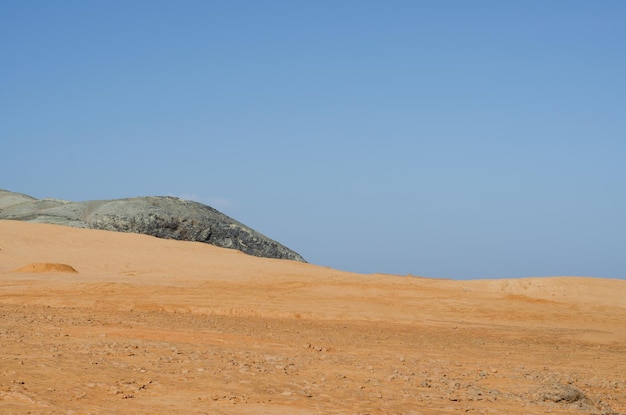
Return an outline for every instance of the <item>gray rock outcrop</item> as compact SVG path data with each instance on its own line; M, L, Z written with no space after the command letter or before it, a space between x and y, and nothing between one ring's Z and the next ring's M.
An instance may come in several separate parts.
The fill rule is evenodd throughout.
M221 247L236 249L253 256L284 259L306 262L300 255L275 241L240 223L211 207L200 203L167 196L139 197L126 199L73 202L56 199L37 199L30 196L0 189L0 219L18 220L63 225L75 227L145 234L161 238L202 242Z

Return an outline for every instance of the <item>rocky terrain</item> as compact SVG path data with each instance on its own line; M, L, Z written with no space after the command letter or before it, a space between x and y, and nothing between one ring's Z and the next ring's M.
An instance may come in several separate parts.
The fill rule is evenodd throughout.
M217 210L203 204L174 197L141 197L124 199L72 202L56 199L36 199L30 196L0 189L0 219L20 220L32 222L57 224L81 228L86 228L145 234L161 238L202 242L225 248L233 248L254 256L294 260L304 262L300 255L275 241L238 222Z
M455 281L384 275L355 274L299 262L255 257L205 244L154 238L143 235L14 221L0 220L0 413L5 414L407 414L626 414L626 281L575 277L529 278L514 280Z

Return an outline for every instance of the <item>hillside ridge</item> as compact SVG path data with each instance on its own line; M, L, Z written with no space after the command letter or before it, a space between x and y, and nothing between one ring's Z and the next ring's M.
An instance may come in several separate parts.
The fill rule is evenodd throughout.
M272 239L207 205L197 202L170 196L147 196L121 199L74 202L52 198L37 199L28 195L0 189L0 219L16 220L39 223L45 223L69 226L73 227L145 234L161 238L208 243L219 247L235 249L254 256L307 262L301 255Z

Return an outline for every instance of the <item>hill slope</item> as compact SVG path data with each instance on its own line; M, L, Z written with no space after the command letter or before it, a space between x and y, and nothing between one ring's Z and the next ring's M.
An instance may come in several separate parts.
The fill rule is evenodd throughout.
M0 189L0 219L19 220L32 222L57 224L81 228L98 229L145 234L161 238L202 242L225 248L233 248L254 256L295 260L295 261L306 262L300 255L275 241L238 222L215 209L197 202L161 196L79 202L70 202L57 199L36 199L30 196Z
M205 244L152 238L142 235L0 220L0 407L3 414L41 413L52 414L78 413L357 414L455 414L459 413L560 414L626 414L626 295L626 281L567 277L516 280L456 281L349 273L298 262L254 257Z

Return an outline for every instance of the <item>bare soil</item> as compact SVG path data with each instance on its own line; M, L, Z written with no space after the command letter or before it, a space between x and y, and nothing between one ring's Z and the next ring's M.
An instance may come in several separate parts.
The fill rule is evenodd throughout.
M383 275L361 275L303 263L259 258L199 243L164 240L147 236L0 220L0 413L5 414L451 414L463 413L556 414L626 414L626 281L575 277L531 278L515 280L457 281Z

